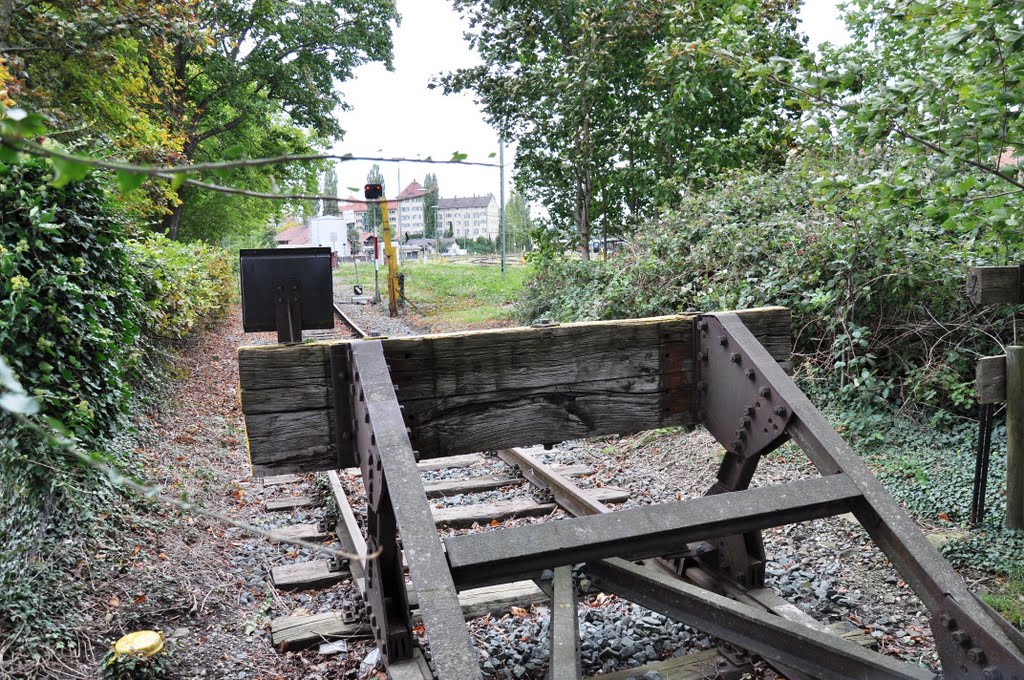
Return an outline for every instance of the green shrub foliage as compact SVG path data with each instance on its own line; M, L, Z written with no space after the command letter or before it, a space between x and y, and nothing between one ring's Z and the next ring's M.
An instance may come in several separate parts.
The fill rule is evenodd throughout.
M639 317L678 312L783 305L792 309L795 349L807 375L832 378L842 395L876 404L924 404L962 413L975 402L971 383L974 357L995 348L991 339L1006 329L1008 312L983 312L972 309L963 291L967 268L976 262L976 235L966 235L891 192L887 158L868 155L842 161L810 155L792 159L783 171L771 174L744 171L727 177L709 190L685 195L679 208L644 226L607 262L582 263L578 259L547 256L537 258L537 273L523 305L523 317L569 320Z
M42 416L61 422L87 450L103 451L110 461L129 472L134 468L131 456L107 444L125 423L141 375L154 376L155 344L181 337L223 308L232 279L225 255L205 246L184 246L153 235L132 243L131 228L109 200L103 180L95 176L58 188L48 185L53 170L43 161L27 160L7 166L0 176L0 351L21 383L42 405ZM29 650L44 642L60 643L65 633L54 622L69 622L75 615L49 589L55 578L66 585L82 581L67 577L76 568L86 538L104 527L96 518L110 513L119 496L103 476L85 468L0 410L0 550L0 638L19 639Z

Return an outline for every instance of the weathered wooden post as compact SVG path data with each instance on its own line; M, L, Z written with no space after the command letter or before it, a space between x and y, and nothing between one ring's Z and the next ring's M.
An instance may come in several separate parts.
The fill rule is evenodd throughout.
M1007 473L1006 524L1007 528L1016 529L1024 528L1024 346L1008 346L1006 350L1006 392L1007 414Z
M982 358L977 365L976 384L980 404L989 404L1005 401L1007 413L1007 456L1006 527L1013 529L1024 529L1024 346L1008 346L1004 356ZM1024 265L976 267L970 270L967 282L967 293L972 302L979 305L1024 303Z

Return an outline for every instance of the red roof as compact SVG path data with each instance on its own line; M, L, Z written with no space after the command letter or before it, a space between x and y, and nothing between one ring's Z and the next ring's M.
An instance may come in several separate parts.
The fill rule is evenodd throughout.
M415 198L424 195L426 192L422 186L415 179L399 194L398 199Z
M299 225L287 229L277 234L274 238L275 242L279 244L297 245L309 243L309 231L307 227L303 225Z

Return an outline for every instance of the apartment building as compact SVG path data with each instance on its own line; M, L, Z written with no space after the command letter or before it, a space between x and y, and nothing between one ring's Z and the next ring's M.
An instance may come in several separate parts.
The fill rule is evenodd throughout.
M450 228L456 238L466 237L473 239L484 236L493 241L499 236L499 212L497 202L493 194L482 196L476 196L449 198L440 198L438 202L438 213L439 233L446 234Z

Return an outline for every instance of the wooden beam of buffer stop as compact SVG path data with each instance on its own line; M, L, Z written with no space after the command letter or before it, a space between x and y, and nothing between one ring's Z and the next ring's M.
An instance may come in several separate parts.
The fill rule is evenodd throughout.
M380 341L414 447L422 459L556 442L577 438L694 424L691 403L693 388L693 315L675 315L647 319L567 324L540 328L532 327L384 339ZM332 346L352 342L246 347L238 350L241 396L253 472L255 476L337 469L350 452L339 450L335 399L331 368ZM754 335L785 368L791 352L789 309L774 307L737 312Z

